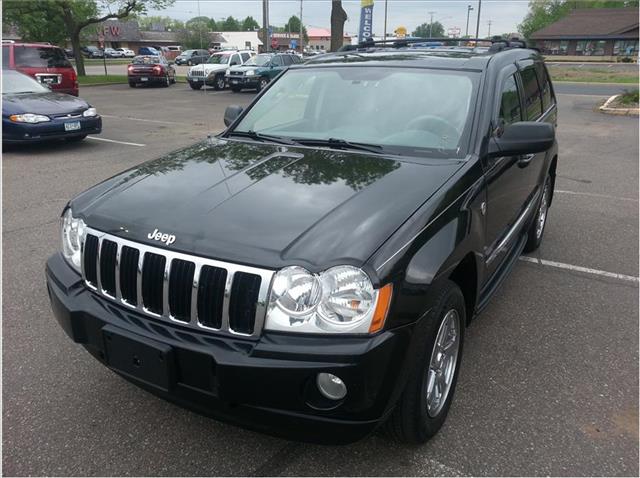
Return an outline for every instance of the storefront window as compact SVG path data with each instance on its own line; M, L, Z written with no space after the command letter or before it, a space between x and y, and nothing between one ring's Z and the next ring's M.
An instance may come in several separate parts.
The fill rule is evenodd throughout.
M617 40L614 44L613 54L623 56L634 56L638 51L638 41L629 41Z
M568 40L564 40L560 42L559 49L559 54L562 55L567 55L568 44Z
M595 50L593 54L597 56L601 56L605 54L605 47L606 41L598 41L593 43L595 43Z

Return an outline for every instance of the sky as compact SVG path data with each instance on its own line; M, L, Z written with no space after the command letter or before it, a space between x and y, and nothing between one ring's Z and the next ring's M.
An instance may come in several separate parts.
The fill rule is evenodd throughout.
M469 29L470 35L475 35L478 5L478 0L455 0L441 1L419 0L388 0L387 30L390 34L399 26L405 26L410 33L420 24L429 22L431 16L429 12L433 12L433 20L441 22L445 28L458 27L465 34L468 4L475 8L470 12ZM219 20L230 15L241 19L251 15L262 25L262 0L181 0L176 0L172 6L161 11L151 10L147 14L167 16L185 21L199 14ZM481 5L480 36L486 36L489 32L489 20L492 35L517 31L517 26L527 13L528 0L484 0ZM303 10L303 23L308 27L330 28L331 0L302 0ZM300 0L270 0L270 25L283 26L292 15L300 15ZM345 33L357 34L359 25L360 11L360 0L343 0L343 6L349 18L345 24ZM373 24L375 35L383 36L385 0L374 0Z

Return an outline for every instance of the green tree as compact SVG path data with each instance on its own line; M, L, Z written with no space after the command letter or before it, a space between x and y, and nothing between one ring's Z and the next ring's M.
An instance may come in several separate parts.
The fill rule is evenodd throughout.
M424 23L420 25L414 30L412 34L414 37L425 38L441 38L446 37L444 27L439 21L435 21L432 23Z
M190 18L185 24L185 29L179 32L178 39L183 47L188 49L207 48L209 43L209 32L217 30L217 26L214 19L204 16Z
M300 20L298 16L292 15L282 29L283 32L294 34L299 34L300 30ZM306 28L303 24L303 38L305 43L308 43L308 36Z
M163 25L164 29L170 31L175 31L179 30L184 29L184 22L165 16L140 16L136 19L138 22L141 30L148 31L152 29L154 25Z
M12 10L9 16L20 31L30 29L29 23L35 14L37 18L45 18L53 24L63 25L63 30L70 39L74 52L78 76L85 76L84 59L81 52L81 36L85 28L91 25L99 24L110 19L123 19L133 15L144 15L148 8L161 9L172 4L175 0L103 0L102 5L108 7L108 13L100 14L96 0L45 0L30 2L22 0L4 0L3 5L3 11Z
M331 40L330 51L336 51L343 45L344 37L344 24L348 18L346 11L343 9L341 0L332 0L332 4L330 21L331 27Z
M251 16L248 16L243 20L242 25L242 30L245 31L253 31L260 28L260 26L258 22Z
M527 39L535 32L557 21L567 15L571 10L583 8L614 8L637 7L640 2L636 0L619 1L605 0L577 1L579 0L531 0L529 3L529 10L523 21L518 27L518 31Z
M229 15L218 27L219 31L227 31L225 32L234 31L239 31L242 29L239 21L233 17Z

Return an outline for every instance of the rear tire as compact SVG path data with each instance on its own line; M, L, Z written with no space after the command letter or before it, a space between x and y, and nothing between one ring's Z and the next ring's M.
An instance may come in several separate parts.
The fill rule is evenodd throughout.
M132 88L135 88L136 87L136 83L134 82L129 82L129 86Z
M532 252L538 249L543 239L544 232L548 216L548 210L552 192L552 183L550 175L548 173L543 186L542 195L536 213L527 233L527 241L524 248L524 252L527 253Z
M164 87L169 87L171 84L170 79L168 74L167 74L164 79L164 81L162 85Z
M190 60L187 61L187 66L192 66L192 61Z
M420 334L416 348L411 352L413 368L409 373L405 388L392 413L384 425L384 429L390 438L404 443L419 444L424 443L436 434L445 422L454 394L461 362L466 314L464 297L459 287L451 281L446 281L433 292L427 308L431 310L416 328L414 332Z

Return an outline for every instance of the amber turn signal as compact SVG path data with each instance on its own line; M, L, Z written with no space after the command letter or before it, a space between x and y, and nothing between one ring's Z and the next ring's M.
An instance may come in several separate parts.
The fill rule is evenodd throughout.
M393 287L391 282L380 289L378 293L378 300L371 324L369 329L369 333L374 333L382 329L384 325L391 301Z

